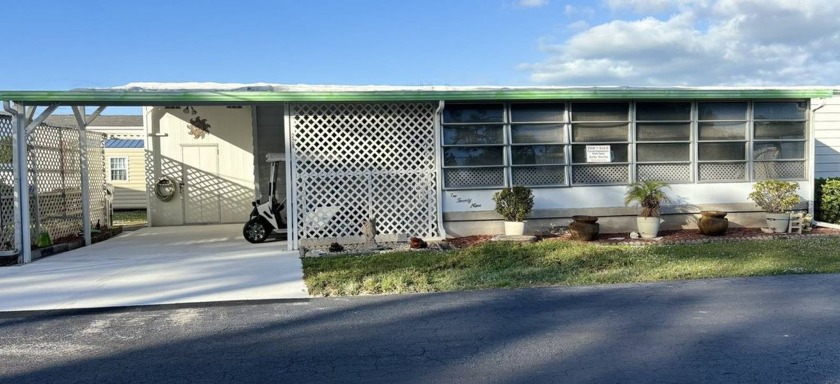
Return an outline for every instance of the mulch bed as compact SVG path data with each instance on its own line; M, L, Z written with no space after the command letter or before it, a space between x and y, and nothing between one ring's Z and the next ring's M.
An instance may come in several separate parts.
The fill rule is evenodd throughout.
M17 265L18 261L18 256L4 256L0 257L0 267L4 266L8 266Z
M801 234L769 234L762 232L760 228L729 228L723 236L705 236L696 229L668 230L660 231L658 239L631 239L628 233L599 234L599 238L589 243L600 244L632 244L636 245L653 244L686 244L733 240L783 238L803 238L811 236L840 236L840 230L821 227L816 227L810 232ZM447 241L456 248L462 249L489 241L495 236L488 235L477 235L448 239ZM573 241L568 234L557 236L539 236L538 240L550 240Z

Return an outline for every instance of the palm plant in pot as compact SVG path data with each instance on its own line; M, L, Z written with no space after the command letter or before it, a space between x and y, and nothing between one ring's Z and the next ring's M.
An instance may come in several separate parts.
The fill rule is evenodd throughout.
M657 236L661 222L660 215L660 208L661 204L670 202L670 198L665 194L664 189L670 187L667 183L657 180L641 180L628 185L625 195L625 206L633 204L641 206L642 210L637 218L637 226L639 233L642 238L653 238Z
M505 218L505 234L511 236L522 235L524 231L525 218L531 213L534 204L533 199L533 194L530 188L519 186L513 186L515 187L505 188L493 195L493 200L496 205L494 210Z
M766 218L767 226L777 233L788 231L790 216L789 212L800 200L796 192L799 186L794 182L786 182L774 179L757 182L753 187L753 191L747 196L766 212Z

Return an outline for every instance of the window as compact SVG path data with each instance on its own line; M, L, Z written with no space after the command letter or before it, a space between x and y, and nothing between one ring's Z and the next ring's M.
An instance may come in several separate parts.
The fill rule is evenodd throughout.
M442 116L444 189L493 189L513 185L536 187L625 184L637 180L660 180L671 183L716 182L737 182L771 179L805 180L807 164L807 101L712 101L562 102L460 103L447 104Z
M526 103L500 104L448 104L443 113L443 163L444 187L449 188L496 188L508 185L553 186L566 185L566 105L562 103Z
M110 165L110 181L128 181L127 175L128 169L127 158L123 157L113 157L109 159Z
M571 108L572 123L571 127L572 133L571 159L572 163L572 184L623 184L629 182L629 168L630 160L628 152L629 142L629 103L572 103Z
M638 102L636 106L636 115L635 134L636 176L638 180L661 180L671 183L692 182L691 151L691 113L692 107L690 102Z
M805 179L806 159L805 151L806 143L806 117L805 112L808 106L803 102L754 102L753 154L753 179L757 180L776 179Z
M442 115L443 133L443 166L444 186L448 188L485 188L505 186L505 109L503 104L455 104L446 106Z
M745 181L747 177L747 118L748 102L699 102L698 107L698 138L697 143L698 159L698 175L699 181Z
M565 103L546 103L544 104L514 104L510 105L511 115L511 169L513 185L539 186L544 185L566 185L566 145L565 127L566 115Z

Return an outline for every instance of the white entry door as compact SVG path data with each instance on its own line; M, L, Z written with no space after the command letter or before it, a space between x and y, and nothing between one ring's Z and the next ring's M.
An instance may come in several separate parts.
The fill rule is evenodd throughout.
M182 190L183 198L184 220L186 224L213 223L220 223L221 211L221 200L219 188L221 184L218 175L218 145L183 145L182 150L182 177L183 183Z

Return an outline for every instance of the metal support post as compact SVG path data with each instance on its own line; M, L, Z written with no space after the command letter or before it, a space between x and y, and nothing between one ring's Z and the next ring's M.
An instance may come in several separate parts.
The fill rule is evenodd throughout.
M31 224L29 199L30 195L27 164L27 131L26 110L23 104L16 104L14 109L10 108L8 102L4 102L4 108L12 114L13 124L13 163L15 187L14 192L15 248L20 251L21 262L25 264L32 262L31 239Z
M87 137L86 132L87 124L84 107L74 106L72 108L79 127L79 138L80 158L81 178L82 216L83 231L84 241L86 246L92 244L91 235L90 208L88 165Z

